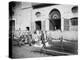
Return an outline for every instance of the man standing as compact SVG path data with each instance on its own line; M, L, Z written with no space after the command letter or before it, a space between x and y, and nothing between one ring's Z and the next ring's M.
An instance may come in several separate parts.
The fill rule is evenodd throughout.
M42 30L41 36L41 40L43 45L42 48L45 48L46 47L45 43L44 32Z
M32 35L30 31L29 32L29 27L26 27L27 36L26 34L28 44L29 44L30 47L31 45L31 44L32 38L31 40L32 36Z

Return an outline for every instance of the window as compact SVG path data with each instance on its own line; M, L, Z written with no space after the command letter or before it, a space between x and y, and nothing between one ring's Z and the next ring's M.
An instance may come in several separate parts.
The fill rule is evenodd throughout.
M40 17L41 15L41 13L39 12L37 12L35 13L36 17Z
M71 21L71 23L73 26L78 25L78 18L72 18Z
M78 11L78 6L73 6L71 10L72 10L72 13L77 13Z

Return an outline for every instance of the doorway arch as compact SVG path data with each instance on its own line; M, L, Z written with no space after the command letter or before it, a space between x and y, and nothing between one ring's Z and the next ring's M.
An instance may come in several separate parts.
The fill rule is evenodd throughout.
M59 10L57 9L52 9L49 14L49 29L52 30L61 30L61 15Z

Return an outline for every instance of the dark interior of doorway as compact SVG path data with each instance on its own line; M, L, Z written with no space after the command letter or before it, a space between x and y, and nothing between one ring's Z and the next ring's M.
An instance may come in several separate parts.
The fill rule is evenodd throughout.
M9 31L11 32L15 30L15 20L10 20L9 23Z
M61 15L59 10L54 8L54 9L51 10L49 14L50 20L49 18L50 24L50 30L61 30Z
M61 30L61 19L53 19L51 20L50 21L50 30Z
M29 31L31 29L28 27L25 28Z
M37 21L35 22L36 26L36 30L41 30L41 21Z

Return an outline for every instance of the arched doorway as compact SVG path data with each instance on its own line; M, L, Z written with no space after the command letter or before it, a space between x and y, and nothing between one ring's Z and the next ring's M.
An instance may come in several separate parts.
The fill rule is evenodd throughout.
M49 16L49 29L52 30L61 30L61 15L58 9L54 9L50 11Z

